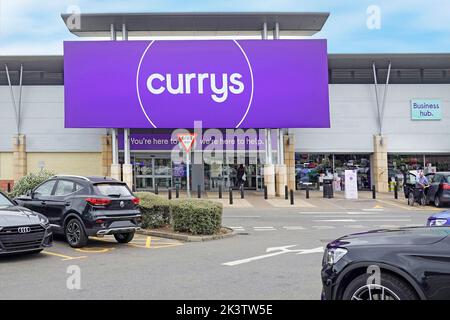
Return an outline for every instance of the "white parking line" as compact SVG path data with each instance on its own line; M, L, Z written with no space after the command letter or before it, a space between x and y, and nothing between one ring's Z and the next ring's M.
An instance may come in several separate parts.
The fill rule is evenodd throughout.
M314 222L407 222L412 220L410 219L330 219L326 220L314 220Z
M333 226L312 226L312 228L319 229L319 230L326 229L335 229L335 227Z
M283 228L287 230L304 230L305 228L301 226L284 226Z
M254 227L254 230L257 231L274 231L277 230L273 227Z

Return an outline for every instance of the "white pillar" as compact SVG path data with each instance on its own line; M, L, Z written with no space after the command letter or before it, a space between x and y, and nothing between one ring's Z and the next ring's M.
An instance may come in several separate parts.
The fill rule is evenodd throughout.
M131 163L131 159L130 138L130 129L128 128L124 128L124 153L123 176L123 181L127 184L130 189L133 189L133 167ZM123 23L122 26L122 41L127 41L128 39L128 33L127 28L125 23Z

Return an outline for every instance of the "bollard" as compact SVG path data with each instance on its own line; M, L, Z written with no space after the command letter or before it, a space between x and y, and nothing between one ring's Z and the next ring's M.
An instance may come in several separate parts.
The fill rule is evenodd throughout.
M267 186L264 186L264 199L266 199L267 201L268 197L267 190Z
M8 183L7 186L7 192L10 193L11 191L11 183Z
M168 199L171 200L172 198L172 190L170 187L168 190Z
M310 195L309 197L309 184L306 184L306 191L305 189L306 193L306 199L309 199Z
M157 196L159 192L158 189L158 183L156 183L155 186L155 193Z
M229 191L229 204L232 205L233 203L233 196L232 189L230 186Z
M286 185L285 185L285 200L288 200L289 198L288 192L289 194L288 190L288 186Z
M176 198L179 198L179 187L177 184L176 189Z
M222 186L220 183L219 188L219 192L218 190L219 194L219 199L222 199Z
M201 187L199 184L197 187L197 198L201 198Z
M244 199L244 187L245 186L241 185L240 190L241 195L241 199Z
M376 199L376 192L375 185L373 185L372 188L372 198L375 199Z
M398 199L398 179L396 176L395 180L394 193L394 198L397 199Z
M294 193L292 189L290 191L290 204L293 205L294 205Z

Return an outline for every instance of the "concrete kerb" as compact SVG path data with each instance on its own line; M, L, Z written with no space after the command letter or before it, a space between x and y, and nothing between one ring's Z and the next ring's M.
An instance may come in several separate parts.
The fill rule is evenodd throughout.
M237 234L231 228L225 227L221 227L230 231L230 232L225 234L209 235L204 235L200 236L192 235L181 234L170 232L154 230L148 230L142 229L136 233L149 236L154 236L176 240L187 242L200 242L213 240L217 240L229 238L234 236Z

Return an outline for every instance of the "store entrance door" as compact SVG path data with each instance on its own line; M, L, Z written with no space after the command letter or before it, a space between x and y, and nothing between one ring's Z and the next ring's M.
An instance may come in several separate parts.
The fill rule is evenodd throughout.
M224 190L230 188L239 189L238 171L241 164L238 162L236 157L229 159L229 164L224 164L220 162L214 162L205 164L205 190L217 191L220 184ZM245 171L245 179L243 184L245 189L252 190L262 190L263 186L261 166L259 162L250 164L249 158L247 156L244 163L242 163Z
M134 165L134 175L136 190L139 191L147 191L154 190L157 184L159 189L167 189L172 187L172 164L169 156L159 155L138 154L136 155L132 155L132 162Z

